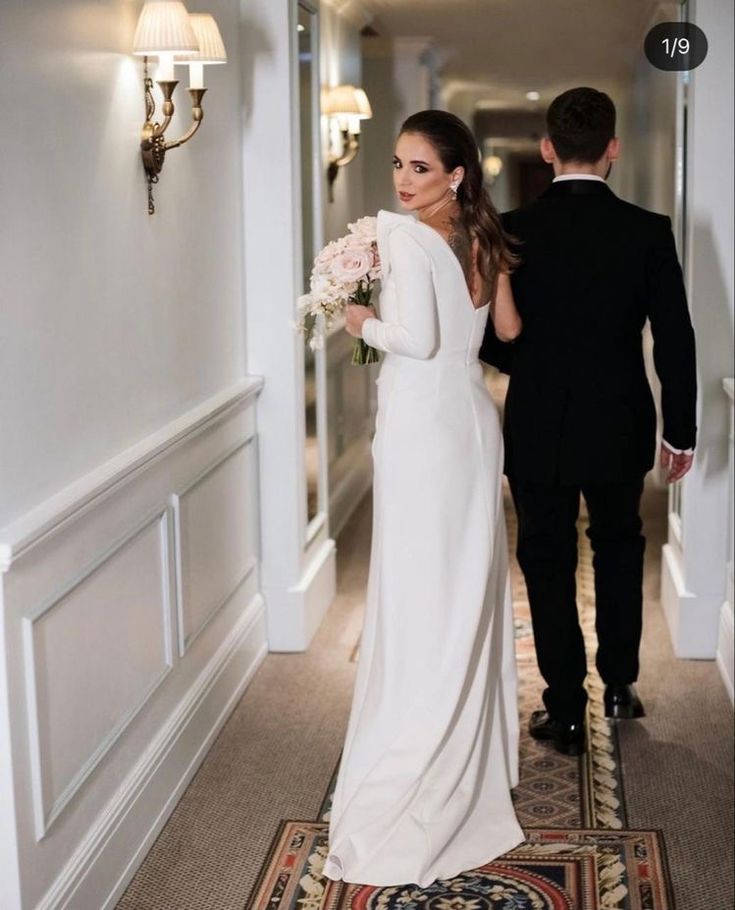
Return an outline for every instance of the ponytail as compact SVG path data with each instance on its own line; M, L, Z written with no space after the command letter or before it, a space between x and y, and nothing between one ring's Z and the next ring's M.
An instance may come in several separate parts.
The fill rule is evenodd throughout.
M478 255L477 266L480 274L490 291L490 298L494 300L497 288L498 278L501 273L509 273L518 266L520 259L512 250L513 238L504 230L501 219L482 181L481 168L477 165L480 173L479 184L475 187L467 180L468 170L458 190L458 201L461 207L463 224L470 236L478 240Z
M499 274L511 272L521 262L511 247L517 242L505 232L499 215L484 185L478 147L473 135L465 123L453 114L438 110L425 110L411 116L402 124L401 133L414 133L423 135L435 148L446 171L450 172L460 166L464 168L465 175L457 191L457 200L460 206L462 223L472 239L478 241L478 271L491 292L491 300L495 297Z

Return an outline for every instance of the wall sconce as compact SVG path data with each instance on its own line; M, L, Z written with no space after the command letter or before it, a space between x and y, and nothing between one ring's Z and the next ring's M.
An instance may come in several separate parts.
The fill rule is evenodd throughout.
M501 158L494 154L484 156L483 163L483 168L487 181L492 185L501 172L503 167L503 162Z
M184 144L197 132L203 118L202 99L205 92L203 74L204 64L226 63L226 52L215 20L208 14L189 14L181 0L148 0L141 11L134 39L133 54L144 57L144 87L146 118L141 135L141 154L148 182L148 213L154 214L153 184L157 183L165 158L166 151ZM192 101L192 124L189 130L176 140L165 141L165 133L174 114L173 94L178 82L174 77L174 63L187 63L190 69L189 93ZM153 95L153 82L148 73L148 56L158 56L159 64L156 80L163 95L163 122L155 122L156 107Z
M322 113L338 121L342 142L341 154L330 157L327 173L328 183L329 201L334 202L333 186L340 168L350 163L358 153L360 144L360 120L372 118L371 106L364 90L351 85L338 85L327 90L323 104Z

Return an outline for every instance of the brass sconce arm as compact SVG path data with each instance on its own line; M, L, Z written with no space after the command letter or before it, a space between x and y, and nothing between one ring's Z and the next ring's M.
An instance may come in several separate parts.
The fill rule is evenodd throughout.
M341 130L343 147L341 155L330 159L327 172L328 182L329 201L333 203L334 199L333 185L338 175L340 168L345 166L352 162L358 154L360 146L359 134L351 134L348 129Z
M153 197L153 184L157 183L164 163L166 152L187 142L199 129L204 115L201 101L207 89L188 89L192 102L192 124L188 131L176 140L165 141L165 133L171 122L175 109L172 97L178 81L174 80L157 81L164 99L161 109L164 118L160 124L154 120L156 111L155 101L152 92L153 83L147 72L147 58L145 58L145 95L146 119L141 132L141 153L148 183L148 214L155 214L155 205Z
M188 131L179 138L165 143L165 149L168 150L181 146L189 140L196 133L200 126L204 115L203 109L201 104L202 98L206 91L206 88L200 89L190 89L188 90L192 99L192 124Z
M147 58L144 58L144 81L146 120L143 129L144 138L154 139L162 136L169 125L174 113L174 107L172 99L173 92L178 82L174 81L161 81L157 83L164 97L162 108L164 119L161 125L152 121L156 111L155 100L153 96L153 80L148 76L147 65Z
M338 167L342 167L352 162L358 153L360 145L359 135L355 134L351 134L346 130L342 130L343 150L342 155L334 160L334 164Z

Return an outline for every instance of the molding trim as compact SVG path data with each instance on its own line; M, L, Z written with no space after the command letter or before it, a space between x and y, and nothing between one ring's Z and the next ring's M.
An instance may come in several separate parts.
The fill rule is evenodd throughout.
M212 707L205 703L218 682L236 660L238 652L265 619L263 598L257 594L230 633L205 667L185 697L149 746L96 823L79 846L53 885L34 910L59 910L64 907L99 906L101 910L112 910L178 801L234 707L267 654L267 644L264 638L258 646L255 656L207 730L174 787L163 784L166 800L149 823L147 833L141 838L135 837L136 849L127 862L125 869L107 895L83 894L88 876L90 881L89 888L93 890L97 863L104 863L104 851L114 849L114 839L130 840L130 831L120 831L130 822L129 817L138 803L152 799L145 791L151 787L157 774L166 775L165 763L173 755L177 742L195 722L200 711L203 721Z
M362 29L372 22L374 18L374 14L367 3L362 0L322 0L323 3L333 9L341 16L348 21L358 29Z
M181 540L182 533L181 522L181 501L186 495L227 461L254 441L255 433L234 445L210 464L186 486L171 496L171 500L174 519L174 547L176 579L176 608L179 656L183 657L195 640L211 622L215 616L232 598L237 591L247 580L255 570L259 562L257 553L252 555L225 595L210 607L204 620L195 631L186 636L184 626L184 601L182 571L183 567Z
M259 394L263 386L262 377L245 377L232 386L216 394L151 435L125 450L69 485L10 524L0 530L0 573L8 571L12 563L72 518L76 517L109 495L151 463L225 418L234 410L251 403Z
M169 617L171 600L169 577L168 536L168 509L158 509L153 516L148 516L89 564L80 574L22 620L23 649L25 676L29 700L27 711L36 841L43 839L60 814L91 776L96 768L173 669L173 659ZM35 624L134 540L157 522L159 529L159 547L161 574L163 580L162 593L164 663L159 673L150 683L141 697L117 722L98 744L48 809L42 771L42 753L40 737L37 694L37 672L34 644L34 632Z

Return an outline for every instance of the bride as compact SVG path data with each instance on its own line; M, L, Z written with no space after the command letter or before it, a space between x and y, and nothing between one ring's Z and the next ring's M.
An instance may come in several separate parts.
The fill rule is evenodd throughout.
M521 328L507 273L516 262L495 210L483 186L477 146L466 124L447 112L429 110L411 116L402 127L393 159L395 189L407 216L381 211L378 216L378 247L383 274L379 319L371 307L348 306L346 331L385 353L378 381L378 408L374 443L374 520L365 620L351 713L332 807L325 874L329 879L380 886L415 883L423 887L482 865L518 845L525 838L514 813L510 791L518 782L518 723L515 662L506 537L501 488L502 440L497 412L484 383L478 352L489 315L501 340L515 339Z

